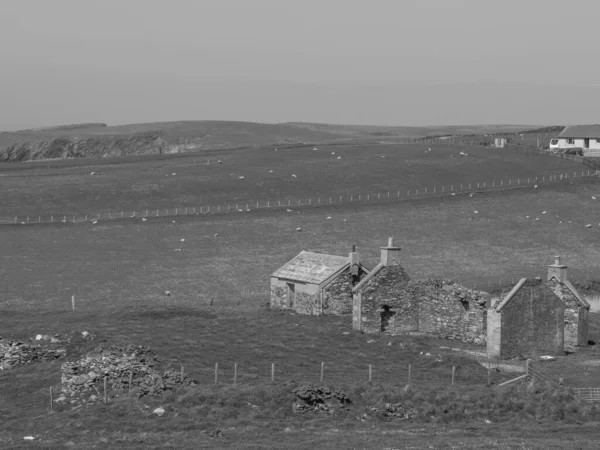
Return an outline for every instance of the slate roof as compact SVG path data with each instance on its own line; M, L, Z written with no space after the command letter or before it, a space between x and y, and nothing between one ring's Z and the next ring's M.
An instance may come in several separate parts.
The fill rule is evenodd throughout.
M274 272L271 276L281 278L315 284L319 284L325 281L333 275L338 272L349 266L349 258L345 256L330 255L312 252L302 251L300 254Z
M565 127L558 137L565 138L593 138L600 139L600 125L576 125Z

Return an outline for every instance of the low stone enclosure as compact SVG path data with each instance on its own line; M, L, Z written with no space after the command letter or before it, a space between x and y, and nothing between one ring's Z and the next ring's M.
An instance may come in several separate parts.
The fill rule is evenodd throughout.
M371 271L359 263L355 248L348 258L303 252L271 276L271 308L289 308L300 314L352 314L353 329L365 333L399 334L404 333L423 333L449 339L478 344L488 343L488 356L504 358L549 353L572 352L588 344L588 314L590 306L568 279L567 268L557 256L554 264L549 266L547 278L521 279L514 287L496 292L487 292L468 288L451 280L437 279L412 280L399 262L400 248L394 245L393 238L389 238L388 246L381 248L380 262ZM336 260L337 269L323 269ZM314 276L321 273L321 278Z

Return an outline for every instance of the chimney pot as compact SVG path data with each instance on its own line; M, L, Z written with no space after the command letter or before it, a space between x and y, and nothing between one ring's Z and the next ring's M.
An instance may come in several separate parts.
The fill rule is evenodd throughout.
M352 247L352 252L355 252L356 251L356 247L354 244Z
M393 237L389 237L388 240L388 247L393 247L394 245L394 239Z
M560 265L560 256L555 256L555 265L558 265L556 266Z

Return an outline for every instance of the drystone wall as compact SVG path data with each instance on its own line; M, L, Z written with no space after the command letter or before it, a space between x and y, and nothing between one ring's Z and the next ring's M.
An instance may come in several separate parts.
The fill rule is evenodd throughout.
M366 333L386 333L419 332L428 333L443 338L481 344L486 341L488 293L470 289L460 285L451 280L439 280L431 279L412 281L401 267L386 267L373 278L361 291L361 330Z
M353 276L350 271L350 269L347 269L322 290L323 314L331 314L336 315L351 314L353 302L352 293L353 283L358 281L364 277L365 273L361 271L358 276L358 280L353 280Z
M581 304L574 294L570 290L567 286L553 279L545 283L565 304L564 321L565 319L564 340L565 350L572 352L575 351L578 345L587 345L587 324L585 319L587 318L587 312L586 308L581 308Z

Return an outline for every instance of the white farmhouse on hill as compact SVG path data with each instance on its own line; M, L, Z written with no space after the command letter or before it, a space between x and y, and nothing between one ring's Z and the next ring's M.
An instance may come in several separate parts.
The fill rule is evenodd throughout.
M583 149L584 155L596 154L600 156L600 125L577 125L565 127L558 137L551 139L549 149L560 149L579 148Z

